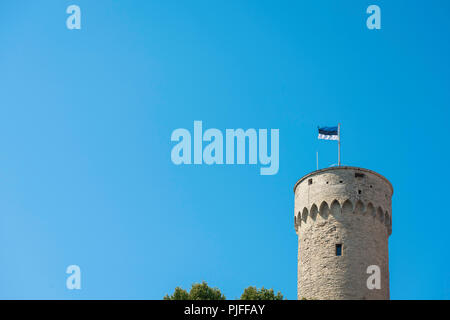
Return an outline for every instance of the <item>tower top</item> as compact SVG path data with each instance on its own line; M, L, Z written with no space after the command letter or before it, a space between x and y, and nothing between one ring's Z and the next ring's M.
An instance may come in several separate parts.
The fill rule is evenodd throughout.
M391 192L391 197L393 193L394 192L393 187L389 180L387 178L380 174L374 171L367 169L358 167L348 166L336 166L334 167L330 167L318 170L316 170L307 174L298 180L294 186L293 191L295 192L298 185L305 180L318 174L320 174L326 172L330 172L342 170L352 170L356 172L364 173L364 172L372 174L382 179L387 183L390 188Z
M311 172L297 181L294 187L294 225L298 238L298 299L389 299L389 273L388 240L392 232L392 204L393 186L385 177L371 170L349 166L336 166ZM368 286L368 270L374 267L379 270L379 284L376 290Z

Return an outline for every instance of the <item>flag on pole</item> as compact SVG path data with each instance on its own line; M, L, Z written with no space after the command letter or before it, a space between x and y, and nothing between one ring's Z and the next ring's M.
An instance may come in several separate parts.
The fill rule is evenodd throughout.
M333 140L339 140L339 131L338 126L334 126L336 127L319 127L318 129L319 133L318 135L318 139Z

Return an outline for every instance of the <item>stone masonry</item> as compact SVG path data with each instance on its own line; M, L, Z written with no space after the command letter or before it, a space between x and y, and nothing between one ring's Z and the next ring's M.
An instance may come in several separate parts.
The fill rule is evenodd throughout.
M301 178L294 186L295 202L295 214L294 219L295 229L298 236L298 299L339 299L389 299L389 280L388 239L392 231L391 199L393 192L393 187L387 179L373 171L356 167L340 166L315 171ZM367 280L369 275L366 268L371 265L379 266L381 273L381 289L367 289ZM337 254L337 247L341 247L341 256Z

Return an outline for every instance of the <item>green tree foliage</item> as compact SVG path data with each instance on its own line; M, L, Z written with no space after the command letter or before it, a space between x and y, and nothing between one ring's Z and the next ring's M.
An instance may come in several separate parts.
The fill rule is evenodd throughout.
M283 295L279 292L277 292L276 296L273 289L267 289L263 287L259 290L255 287L249 286L251 287L246 288L240 298L240 300L283 300Z
M164 300L189 300L189 293L185 290L179 287L176 287L173 294L171 296L167 295L163 297Z
M171 295L166 295L163 300L226 300L225 296L222 294L218 288L213 288L209 287L207 283L204 281L201 283L194 283L191 288L190 293L180 287L176 287L174 293Z
M193 283L189 292L185 290L180 287L176 287L172 295L166 295L163 300L225 300L226 298L221 292L218 288L212 288L208 286L207 282L203 281L202 283ZM280 291L275 294L273 289L267 289L263 287L260 290L253 286L249 286L251 287L246 288L240 298L240 300L283 300L283 296Z

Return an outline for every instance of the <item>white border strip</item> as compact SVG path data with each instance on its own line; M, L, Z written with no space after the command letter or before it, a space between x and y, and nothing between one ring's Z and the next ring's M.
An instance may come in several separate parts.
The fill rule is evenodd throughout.
M319 132L318 139L332 140L336 140L340 139L338 137L338 135L328 135L320 134Z

